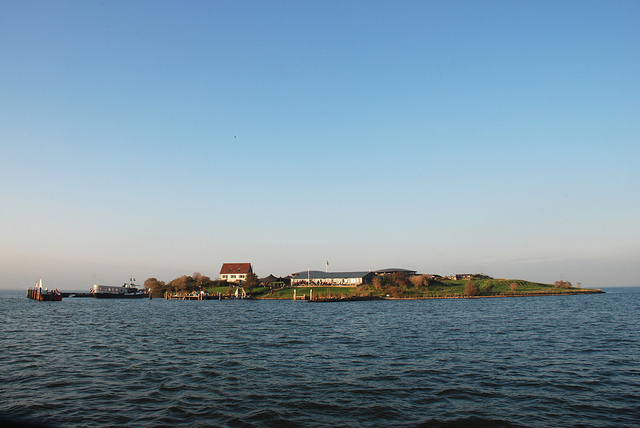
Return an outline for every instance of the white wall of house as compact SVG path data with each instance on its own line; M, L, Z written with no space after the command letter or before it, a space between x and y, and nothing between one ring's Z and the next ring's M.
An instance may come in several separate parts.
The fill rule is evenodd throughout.
M311 278L311 282L316 284L325 283L336 285L341 285L350 286L359 285L363 283L363 277L341 278L334 278L330 276L319 278ZM303 276L302 278L292 279L292 284L302 284L307 282L307 278Z
M246 279L246 274L242 274L232 273L230 274L221 274L220 277L221 280L226 280L230 282L238 282L245 281Z

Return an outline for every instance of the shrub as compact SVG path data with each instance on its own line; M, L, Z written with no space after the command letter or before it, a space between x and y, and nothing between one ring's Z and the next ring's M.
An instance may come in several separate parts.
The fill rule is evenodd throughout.
M479 295L479 288L477 284L469 280L465 286L465 294L468 296L475 296Z
M251 272L249 273L248 273L245 280L243 284L242 284L244 288L250 291L259 286L260 282L256 274L252 272Z
M380 292L382 292L383 287L382 280L380 277L375 277L374 279L373 277L372 285L374 290Z
M560 288L569 288L571 287L571 283L567 281L559 280L561 281L555 281L554 283L555 287Z
M483 293L489 295L487 294L491 294L493 290L493 285L491 282L487 282L484 287L483 289Z
M384 291L386 295L387 293L390 297L394 297L397 298L402 297L403 293L403 292L400 287L394 285L386 286Z
M429 280L427 275L414 275L409 278L411 282L416 289L418 289L425 286L428 287Z

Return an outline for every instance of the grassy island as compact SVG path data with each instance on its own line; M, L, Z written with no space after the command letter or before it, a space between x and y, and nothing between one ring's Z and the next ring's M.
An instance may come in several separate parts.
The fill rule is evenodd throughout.
M433 280L417 286L411 283L407 284L389 284L385 285L367 284L355 287L313 285L300 287L288 287L273 291L257 289L251 296L255 298L292 299L295 289L297 298L303 299L309 299L312 293L314 300L364 299L372 298L420 299L499 297L534 296L602 293L601 289L585 289L563 284L559 285L538 283L522 280L483 278L472 280L453 280L447 279Z
M161 297L172 294L184 295L193 294L228 298L237 296L258 299L308 300L319 301L391 299L425 299L510 297L587 294L603 293L600 289L589 289L581 288L579 282L576 287L566 281L557 281L553 284L540 283L517 279L496 279L481 274L468 276L463 279L442 277L437 275L408 275L403 273L375 276L371 282L355 286L340 286L329 284L317 284L288 286L282 282L265 287L253 273L241 285L221 280L213 280L196 272L193 276L182 276L168 283L152 278L145 281L145 287L152 288L154 297Z
M257 287L248 292L249 296L256 299L293 299L295 294L296 299L305 300L349 300L386 299L432 299L455 298L509 297L555 295L603 293L600 289L586 289L572 286L566 282L560 281L555 284L548 284L532 282L524 280L484 278L478 278L467 280L439 279L432 279L420 278L416 281L411 277L400 281L396 278L391 278L387 281L375 281L371 284L365 284L358 286L340 286L320 285L284 287L273 289L265 287ZM228 289L223 287L212 287L208 292L212 294L226 293Z

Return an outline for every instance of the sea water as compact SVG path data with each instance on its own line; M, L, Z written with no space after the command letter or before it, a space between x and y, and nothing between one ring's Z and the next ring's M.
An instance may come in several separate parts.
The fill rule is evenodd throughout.
M151 426L213 427L218 426L493 426L516 427L581 426L640 426L640 288L619 288L598 295L542 297L313 303L299 301L229 300L225 301L107 300L67 297L61 302L40 302L27 299L23 292L0 291L0 417L14 421L25 420L58 427Z

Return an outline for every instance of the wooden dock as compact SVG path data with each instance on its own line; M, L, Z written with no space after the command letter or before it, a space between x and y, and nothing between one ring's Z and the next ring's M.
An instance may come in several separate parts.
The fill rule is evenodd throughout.
M170 300L219 300L244 299L248 298L245 296L237 296L233 294L225 294L219 293L215 294L199 293L165 293L165 299Z
M195 293L183 294L177 293L169 294L171 293L166 293L165 295L165 299L170 300L206 300L210 296L200 293Z
M42 290L42 288L35 287L37 288L29 288L27 291L27 297L34 300L43 301L61 301L63 296L55 291Z
M219 295L211 295L204 293L165 293L165 299L170 300L220 300L227 298L227 296Z

